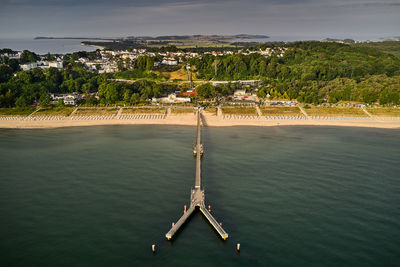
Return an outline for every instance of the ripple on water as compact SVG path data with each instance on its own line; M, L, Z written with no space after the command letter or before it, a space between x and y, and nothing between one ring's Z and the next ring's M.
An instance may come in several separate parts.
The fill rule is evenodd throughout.
M188 204L195 173L191 147L195 137L194 127L158 126L110 126L100 127L41 130L0 130L0 213L0 229L2 258L5 265L69 266L86 265L100 266L185 265L188 258L211 266L230 265L235 266L274 265L345 265L349 266L394 265L400 261L400 209L400 188L398 159L400 155L399 130L390 130L324 127L249 127L203 128L205 150L202 172L207 204L211 204L213 213L230 235L228 242L222 242L200 215L196 214L174 242L165 242L164 234L183 212L183 205ZM157 256L153 257L149 248L153 243L157 243ZM241 243L242 251L238 257L235 252L235 243Z

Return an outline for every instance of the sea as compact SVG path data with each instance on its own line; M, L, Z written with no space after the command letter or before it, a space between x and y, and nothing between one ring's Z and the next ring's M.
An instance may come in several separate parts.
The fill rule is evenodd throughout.
M211 212L229 234L229 238L224 242L202 216L197 212L172 241L167 241L165 235L183 213L184 205L189 205L190 189L194 186L195 168L192 147L195 137L195 126L151 126L130 125L126 126L102 126L31 130L0 129L0 252L1 266L335 266L400 266L400 130L333 127L207 127L202 129L204 152L202 163L202 185L205 191L206 205L211 205ZM151 248L154 243L157 251L153 254ZM240 253L235 250L238 243L241 247Z
M95 51L98 47L88 46L82 46L81 42L86 40L84 39L45 39L23 38L0 38L0 49L9 48L15 51L19 51L28 50L35 53L41 55L49 53L54 54L63 54L76 52L83 51Z
M82 46L81 42L87 39L44 39L24 38L0 38L0 49L9 48L18 51L28 50L36 53L42 55L49 53L54 54L63 54L81 51L94 51L99 48L92 46ZM270 42L288 42L312 40L321 40L327 37L315 36L285 36L287 35L277 36L272 35L270 38L256 39L242 39L232 40L233 43L234 41L241 42L255 42L259 43ZM361 36L356 40L369 40L376 41L381 40L377 37L365 36L366 37ZM344 39L349 37L343 36L327 36L333 38Z

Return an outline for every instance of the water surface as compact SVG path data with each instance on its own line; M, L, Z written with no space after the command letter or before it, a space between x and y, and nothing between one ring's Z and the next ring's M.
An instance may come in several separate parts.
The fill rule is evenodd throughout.
M45 54L49 53L54 54L63 54L76 52L81 51L94 51L98 48L91 46L82 46L80 43L86 39L43 39L23 38L0 38L0 49L5 48L9 48L13 50L18 51L28 50L35 53L40 54Z
M194 185L195 163L192 154L192 144L195 139L195 127L161 126L101 126L40 130L0 130L0 257L2 266L255 266L398 266L400 262L400 141L400 130L327 127L225 127L203 129L205 152L203 163L203 184L206 191L206 202L212 206L212 212L231 236L224 243L199 214L195 215L173 242L166 241L164 235L183 212L183 205L188 204L190 188ZM151 244L157 244L156 256L151 253ZM237 254L234 247L241 243L241 253Z

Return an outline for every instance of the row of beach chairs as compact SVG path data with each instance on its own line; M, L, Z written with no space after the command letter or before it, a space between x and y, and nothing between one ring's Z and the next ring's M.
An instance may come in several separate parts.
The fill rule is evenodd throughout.
M125 119L123 120L128 119L165 119L166 116L164 115L122 115L118 118L121 119Z
M308 119L304 116L287 116L280 115L276 116L265 116L265 119L270 120L304 120Z
M33 116L31 117L26 117L25 120L30 121L35 121L52 120L62 120L66 118L65 116Z
M400 120L400 117L380 117L379 120L386 120L384 121L391 120Z
M91 115L89 116L72 116L71 119L74 120L110 120L115 118L115 115L104 116L98 115Z
M0 116L0 120L23 120L24 118L25 117L11 116Z
M261 118L258 116L253 116L237 115L225 115L224 114L223 119L246 119L255 120Z
M369 121L374 120L374 118L368 117L346 116L309 116L308 118L304 116L292 116L276 115L274 116L265 116L263 117L267 120L305 120L309 119L310 120L334 120L355 121ZM222 119L241 119L254 120L259 119L262 117L256 116L234 115L223 115ZM400 120L400 117L382 117L378 119L381 120Z
M309 119L312 120L361 120L368 121L373 119L369 117L363 117L345 116L309 116Z

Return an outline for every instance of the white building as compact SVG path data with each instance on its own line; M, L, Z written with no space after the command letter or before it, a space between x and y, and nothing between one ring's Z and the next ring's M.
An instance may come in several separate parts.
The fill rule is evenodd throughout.
M70 95L67 96L63 98L65 99L63 100L65 105L76 105L77 98L74 97L76 96Z
M49 67L53 67L58 69L62 69L63 67L63 62L61 61L53 61L48 63Z
M178 61L173 58L164 58L161 63L161 64L166 65L175 66L173 65L178 65Z
M21 64L20 66L22 70L27 71L38 67L38 64L35 62L31 63Z
M169 103L180 103L191 102L191 98L177 97L175 93L172 94L169 94L168 97L158 98L154 98L153 97L152 102Z
M246 94L246 90L237 90L234 92L234 96L240 97L241 96L245 96Z
M58 100L62 99L64 104L67 105L76 105L79 97L78 93L73 93L69 94L50 94L51 98L55 104Z
M22 54L22 52L18 52L16 53L6 53L0 54L0 56L4 56L9 58L10 59L20 59L20 58Z

